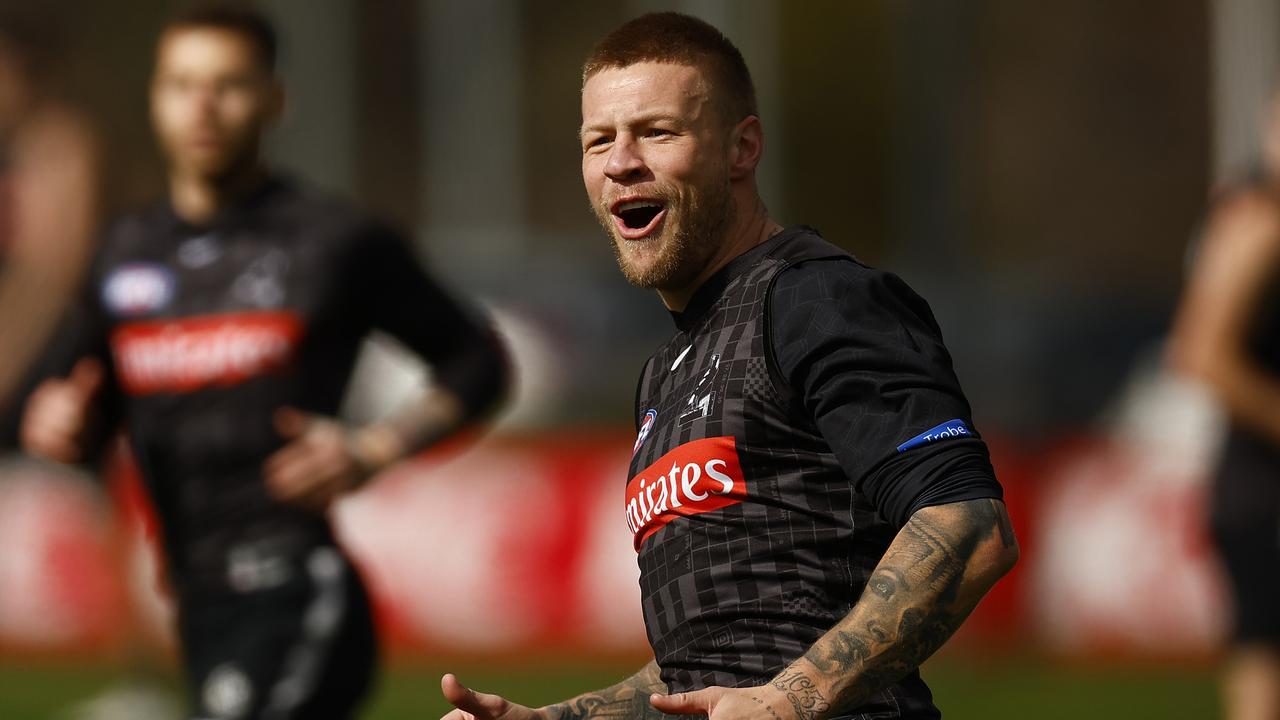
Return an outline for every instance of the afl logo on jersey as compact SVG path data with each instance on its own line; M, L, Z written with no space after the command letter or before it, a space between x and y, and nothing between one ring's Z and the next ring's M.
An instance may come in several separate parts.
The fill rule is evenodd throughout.
M647 438L652 428L656 421L657 413L656 409L649 409L645 414L640 426L638 434L633 447L633 455L637 452Z
M119 267L110 273L103 285L102 300L111 312L119 316L139 316L160 310L169 305L174 295L176 281L173 273L162 265L150 263L130 263Z

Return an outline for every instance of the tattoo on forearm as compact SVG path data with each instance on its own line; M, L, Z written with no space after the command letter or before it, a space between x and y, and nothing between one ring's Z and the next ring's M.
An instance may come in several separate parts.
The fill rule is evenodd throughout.
M784 672L772 681L773 686L783 692L801 720L815 720L830 708L830 704L813 682L807 675L795 670L789 670Z
M613 686L599 691L587 693L562 703L546 708L553 720L659 720L670 717L652 707L649 702L650 695L655 692L667 692L661 680L655 663L651 663L631 677Z
M1003 505L996 500L976 500L947 506L951 512L941 517L921 512L912 517L866 584L868 588L852 613L804 655L820 672L835 677L855 677L854 682L832 699L842 708L851 708L864 703L876 692L914 670L949 638L976 605L978 597L960 597L965 573L980 544L996 533L1005 549L1017 545ZM813 720L813 714L800 713L803 720ZM976 533L974 528L991 530Z
M879 572L872 576L868 583L868 588L878 596L885 600L891 599L901 585L905 585L905 579L901 571L896 568L880 568Z

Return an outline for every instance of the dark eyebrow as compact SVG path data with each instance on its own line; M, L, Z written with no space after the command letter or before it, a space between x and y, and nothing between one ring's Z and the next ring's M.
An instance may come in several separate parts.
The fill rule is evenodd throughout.
M653 113L638 116L630 121L631 125L651 124L655 122L669 122L679 126L683 125L681 119L677 116L665 113ZM580 141L584 140L586 135L591 132L605 132L613 127L598 126L584 126L579 130L578 135Z

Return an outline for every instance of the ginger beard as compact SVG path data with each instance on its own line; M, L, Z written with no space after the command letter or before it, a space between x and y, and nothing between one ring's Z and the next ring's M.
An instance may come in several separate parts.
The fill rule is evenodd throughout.
M615 257L624 276L632 284L641 288L663 290L678 290L689 286L705 267L721 244L733 220L736 210L729 184L727 168L720 167L711 172L707 183L686 183L683 190L669 183L661 183L646 194L660 198L666 215L659 226L646 236L635 240L620 237L611 208L614 199L605 196L592 208L599 222L611 239Z

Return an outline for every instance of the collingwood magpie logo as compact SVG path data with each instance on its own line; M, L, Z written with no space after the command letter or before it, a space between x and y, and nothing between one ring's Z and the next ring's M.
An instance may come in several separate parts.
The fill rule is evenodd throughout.
M720 354L715 354L710 357L708 366L698 380L693 390L688 398L678 419L679 423L683 424L709 416L716 405L717 396L716 383L719 374L720 362Z
M248 266L234 281L231 288L231 294L238 302L257 308L277 308L282 305L286 294L284 280L290 268L290 260L287 254L278 249L272 249L253 261Z

